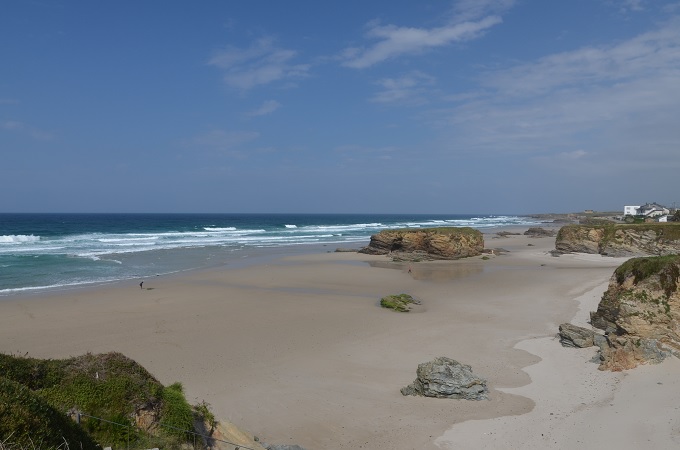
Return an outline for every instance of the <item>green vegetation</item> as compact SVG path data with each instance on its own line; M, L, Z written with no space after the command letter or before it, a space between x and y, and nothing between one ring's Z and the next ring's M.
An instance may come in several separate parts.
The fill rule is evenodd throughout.
M0 436L11 436L13 448L55 448L66 441L71 448L95 449L97 444L119 446L131 444L135 447L149 447L178 448L184 443L193 443L193 435L178 430L193 430L194 417L215 423L214 417L205 403L193 410L186 400L180 383L165 387L139 364L118 352L96 355L90 354L63 360L43 360L0 354ZM144 431L134 425L140 411L147 412L153 418ZM67 411L81 412L81 427L65 415ZM88 417L94 416L105 420Z
M380 305L385 308L392 309L399 312L409 312L412 304L417 304L413 297L407 294L399 294L397 295L389 295L382 298L380 302Z
M26 386L0 376L0 440L3 448L56 448L63 445L65 440L74 449L94 450L98 448L94 440L62 412L50 405L42 398Z
M635 258L629 260L624 263L615 270L615 275L618 283L621 284L627 278L632 275L634 277L633 284L637 284L653 275L658 275L661 287L668 298L677 290L677 281L680 276L680 255L669 255L666 256Z
M192 409L184 397L183 386L178 381L164 389L162 394L163 404L161 416L163 424L169 427L168 433L174 436L183 437L185 433L180 430L190 430L193 426L193 418Z

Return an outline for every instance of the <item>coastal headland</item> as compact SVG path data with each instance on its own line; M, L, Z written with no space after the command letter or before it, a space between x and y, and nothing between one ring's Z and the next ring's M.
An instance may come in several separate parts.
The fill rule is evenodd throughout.
M527 236L520 234L484 235L485 247L495 251L460 260L395 263L384 256L333 252L284 256L246 267L221 268L145 280L143 288L132 282L30 296L7 297L0 300L0 351L40 358L62 358L88 353L118 351L142 364L164 384L182 382L189 401L208 401L217 417L231 421L269 443L298 444L306 449L601 448L671 448L680 445L680 362L676 358L618 373L598 371L590 349L563 349L555 335L560 322L586 326L612 274L625 259L581 254L551 255L556 238ZM471 401L403 396L399 390L412 382L418 365L443 355L469 365L488 382L489 400ZM418 309L401 315L380 307L381 297L404 292L421 301Z

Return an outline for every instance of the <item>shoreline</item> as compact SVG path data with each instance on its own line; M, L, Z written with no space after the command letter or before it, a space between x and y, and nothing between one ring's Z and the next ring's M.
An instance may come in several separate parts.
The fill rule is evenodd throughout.
M529 417L541 408L540 381L532 374L544 355L521 343L528 340L551 346L549 353L566 360L574 356L572 349L555 348L546 336L555 336L559 323L571 321L579 312L578 300L609 279L618 261L591 255L549 256L555 238L530 238L522 235L487 240L486 247L505 247L510 252L484 260L479 257L453 261L414 264L413 274L397 264L385 270L385 258L353 253L308 253L274 258L255 265L207 269L149 280L149 290L133 285L119 285L41 295L0 300L0 351L57 359L90 352L119 351L139 362L166 384L181 380L190 401L208 400L216 415L258 435L265 442L298 444L307 449L340 448L445 448L467 435L472 448L484 448L484 441L468 426ZM474 371L489 379L491 400L479 402L403 397L398 389L414 381L416 366L437 356L449 356L473 367ZM423 300L423 312L402 314L381 309L377 304L381 296L405 291ZM578 365L546 376L550 381L583 368ZM539 417L545 426L553 426L555 418Z

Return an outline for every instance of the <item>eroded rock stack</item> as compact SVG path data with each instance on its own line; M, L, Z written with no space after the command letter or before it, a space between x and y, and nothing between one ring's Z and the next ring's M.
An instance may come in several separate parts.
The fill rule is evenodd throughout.
M594 327L604 330L608 338L609 347L601 350L602 369L619 370L631 368L646 362L659 362L672 353L680 354L680 255L671 256L631 259L617 268L598 306L597 312L591 312L591 322Z
M590 253L616 257L643 256L656 256L680 254L680 223L648 223L646 224L608 224L586 225L565 225L558 232L555 245L556 253Z
M621 265L614 273L596 311L591 313L591 324L596 328L603 330L604 334L569 324L561 324L559 334L562 346L573 347L588 347L594 345L599 347L599 354L596 359L600 364L600 369L616 371L634 368L638 365L648 363L657 363L672 355L680 356L680 255L659 257L634 258Z
M396 260L419 260L438 259L451 260L480 255L485 247L482 233L478 230L467 227L444 227L440 228L385 230L372 236L369 245L358 252L376 255L389 255Z

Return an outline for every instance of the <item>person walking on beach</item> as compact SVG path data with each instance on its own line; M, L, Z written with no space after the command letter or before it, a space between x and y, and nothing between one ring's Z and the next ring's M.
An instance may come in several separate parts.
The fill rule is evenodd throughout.
M143 283L145 282L141 281L139 285L140 285L140 289L143 289Z

